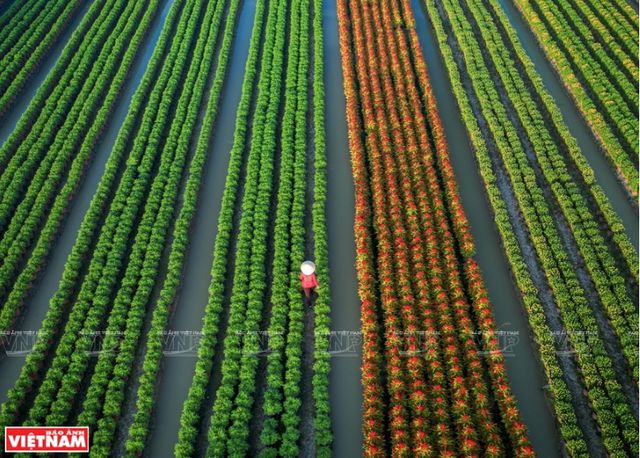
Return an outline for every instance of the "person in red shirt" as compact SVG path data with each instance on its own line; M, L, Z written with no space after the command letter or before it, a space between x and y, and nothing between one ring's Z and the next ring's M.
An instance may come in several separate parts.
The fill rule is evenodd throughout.
M313 290L318 286L317 278L315 272L315 264L310 261L306 261L302 263L300 276L301 284L305 297L305 303L310 304L311 302Z

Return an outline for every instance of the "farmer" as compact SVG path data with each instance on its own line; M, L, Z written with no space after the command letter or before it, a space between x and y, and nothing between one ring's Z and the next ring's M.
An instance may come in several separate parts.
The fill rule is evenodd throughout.
M317 279L315 274L315 270L316 266L312 261L306 261L302 263L300 276L301 284L305 297L305 302L307 305L311 305L312 292L318 285Z

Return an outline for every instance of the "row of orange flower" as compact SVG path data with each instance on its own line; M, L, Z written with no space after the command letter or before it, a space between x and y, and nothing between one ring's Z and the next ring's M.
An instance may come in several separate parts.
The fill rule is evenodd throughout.
M407 3L338 0L338 9L350 146L356 190L356 237L364 338L363 365L365 454L371 456L393 455L398 456L502 456L508 446L520 456L532 455L524 426L519 421L515 400L511 395L493 331L495 327L476 265L468 261L468 290L462 277L464 271L457 254L472 256L474 247L457 191L442 129L419 47L409 26L410 46L400 25L402 16L412 17ZM486 364L480 358L474 331L477 327L490 337L481 349L494 350ZM490 388L502 414L498 420L492 415ZM497 421L502 421L508 430L509 444L499 433ZM429 107L427 121L422 107ZM473 312L467 296L472 295ZM487 386L485 375L493 381Z

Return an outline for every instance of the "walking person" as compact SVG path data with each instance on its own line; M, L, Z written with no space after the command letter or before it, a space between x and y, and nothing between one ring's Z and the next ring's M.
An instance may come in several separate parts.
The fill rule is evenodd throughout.
M301 284L305 297L305 305L312 305L312 295L314 290L318 285L317 278L315 274L315 270L316 266L312 261L306 261L302 263L300 276Z

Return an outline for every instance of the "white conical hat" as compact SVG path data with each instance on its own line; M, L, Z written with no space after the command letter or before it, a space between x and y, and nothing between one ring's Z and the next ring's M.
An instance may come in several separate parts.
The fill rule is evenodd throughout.
M301 269L302 273L306 275L310 275L314 273L316 268L315 264L311 261L306 261L301 264Z

